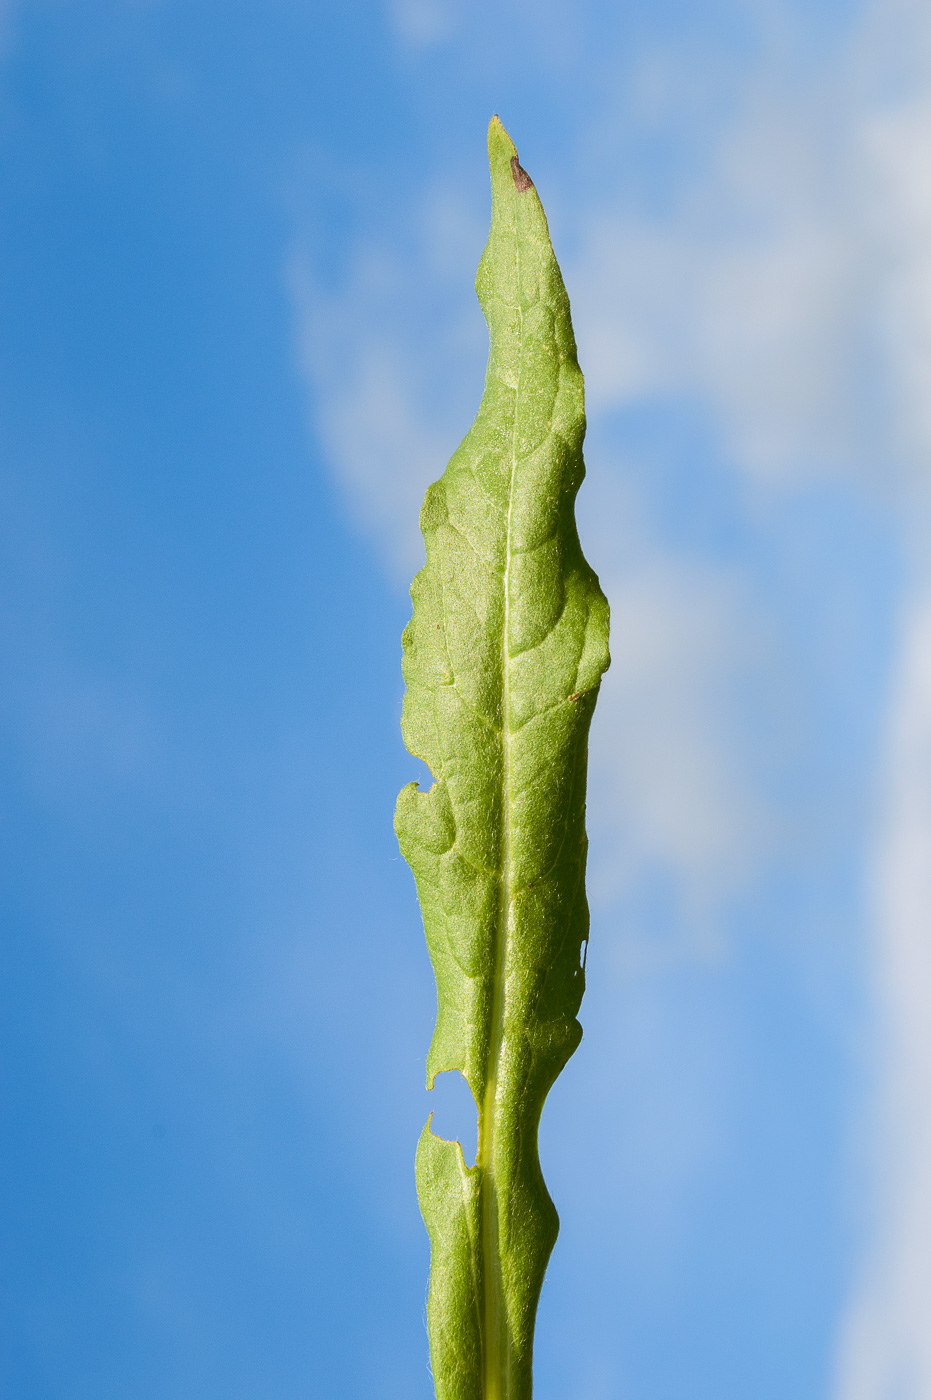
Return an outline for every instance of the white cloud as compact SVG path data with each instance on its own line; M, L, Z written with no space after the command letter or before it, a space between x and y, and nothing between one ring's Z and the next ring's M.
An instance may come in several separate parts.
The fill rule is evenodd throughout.
M876 1080L878 1092L869 1117L869 1160L874 1174L873 1227L865 1268L846 1320L841 1341L838 1393L842 1400L926 1400L931 1394L931 1132L931 593L912 602L891 714L885 809L876 859L876 929L874 979L881 1017Z
M417 516L426 486L437 477L469 424L481 387L487 334L470 284L486 233L480 216L441 186L426 193L406 255L375 241L354 248L343 284L330 290L315 275L308 253L296 252L291 261L290 282L298 314L299 355L312 400L315 429L358 523L375 542L397 581L408 579L423 556Z
M931 1393L931 929L931 500L931 55L931 20L919 6L878 0L831 71L814 74L807 91L822 90L818 101L786 94L758 102L743 131L732 136L716 169L710 198L728 211L727 225L747 232L709 249L695 231L702 224L690 209L665 282L693 286L691 335L679 333L680 356L640 350L641 361L661 362L708 397L724 426L736 462L755 474L783 476L836 468L895 499L916 582L906 603L882 760L885 799L874 851L873 956L876 1046L858 1168L865 1185L866 1246L840 1330L836 1393L840 1400L929 1400Z
M417 48L426 48L445 41L455 31L455 13L452 5L444 0L393 0L389 8L389 17L399 36L405 43Z
M922 93L876 113L864 124L863 141L875 193L874 220L877 239L885 252L886 270L881 301L883 347L892 362L890 421L898 444L920 474L909 483L911 492L927 493L919 478L926 475L931 441L931 208L931 62Z
M581 252L570 274L580 338L586 346L592 406L605 412L649 393L698 397L711 411L736 466L757 478L797 481L817 471L856 468L863 458L872 406L861 385L863 355L874 327L882 277L859 169L844 128L851 112L832 86L818 94L789 94L792 73L756 75L741 117L712 147L705 166L683 179L673 212L652 220L602 208L587 222Z
M686 926L704 925L723 895L741 884L764 848L765 817L740 752L729 731L741 672L753 662L755 622L741 602L738 578L722 570L685 564L650 550L628 570L602 579L612 606L612 645L619 662L604 684L592 739L591 824L594 835L590 884L593 902L603 906L629 894L643 876L671 878L686 904Z

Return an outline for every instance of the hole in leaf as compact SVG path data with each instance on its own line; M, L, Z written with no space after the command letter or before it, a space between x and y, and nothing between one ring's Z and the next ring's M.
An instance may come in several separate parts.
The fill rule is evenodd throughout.
M580 950L580 970L584 972L586 964L588 945L588 938L586 937L582 942Z
M435 780L431 770L426 762L415 756L408 756L408 761L413 767L414 771L412 775L422 793L426 793L433 785Z
M459 1070L442 1072L436 1076L434 1087L430 1094L430 1107L433 1112L432 1131L436 1136L461 1143L467 1165L474 1165L477 1154L477 1138L478 1116L476 1104L467 1082Z

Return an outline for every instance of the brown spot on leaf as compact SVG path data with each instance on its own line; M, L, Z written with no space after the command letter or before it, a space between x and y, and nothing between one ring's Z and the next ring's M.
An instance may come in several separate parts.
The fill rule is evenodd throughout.
M521 193L525 193L528 189L533 188L533 181L526 171L522 168L516 155L510 159L510 164L512 175L516 189Z

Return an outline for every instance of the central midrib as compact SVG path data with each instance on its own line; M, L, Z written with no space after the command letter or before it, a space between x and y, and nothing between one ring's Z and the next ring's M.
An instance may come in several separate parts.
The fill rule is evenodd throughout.
M509 653L509 585L513 497L517 460L517 439L522 350L522 309L520 303L520 252L515 230L516 289L518 318L517 353L518 370L514 398L503 587L502 651L502 807L501 872L487 1076L482 1118L482 1230L485 1300L484 1400L508 1400L510 1392L510 1344L500 1266L498 1197L494 1171L498 1070L504 1035L505 989L511 897L511 751Z

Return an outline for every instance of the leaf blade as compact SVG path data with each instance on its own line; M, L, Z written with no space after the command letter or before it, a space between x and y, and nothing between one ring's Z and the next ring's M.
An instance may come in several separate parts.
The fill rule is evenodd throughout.
M539 198L498 118L488 128L493 220L475 283L491 336L485 390L475 422L439 481L428 489L421 518L428 560L412 585L413 615L404 637L405 698L402 728L408 748L427 762L436 782L426 794L411 785L400 793L395 824L402 850L415 875L438 992L437 1024L428 1058L428 1088L440 1071L461 1069L479 1106L479 1148L475 1168L466 1168L459 1147L425 1132L418 1150L418 1191L431 1242L430 1333L438 1400L522 1400L530 1395L533 1328L539 1290L559 1224L537 1161L537 1129L545 1095L582 1035L576 1017L584 983L580 953L587 936L584 809L587 733L600 679L607 664L607 603L581 551L574 519L574 499L583 476L584 400L567 299Z

